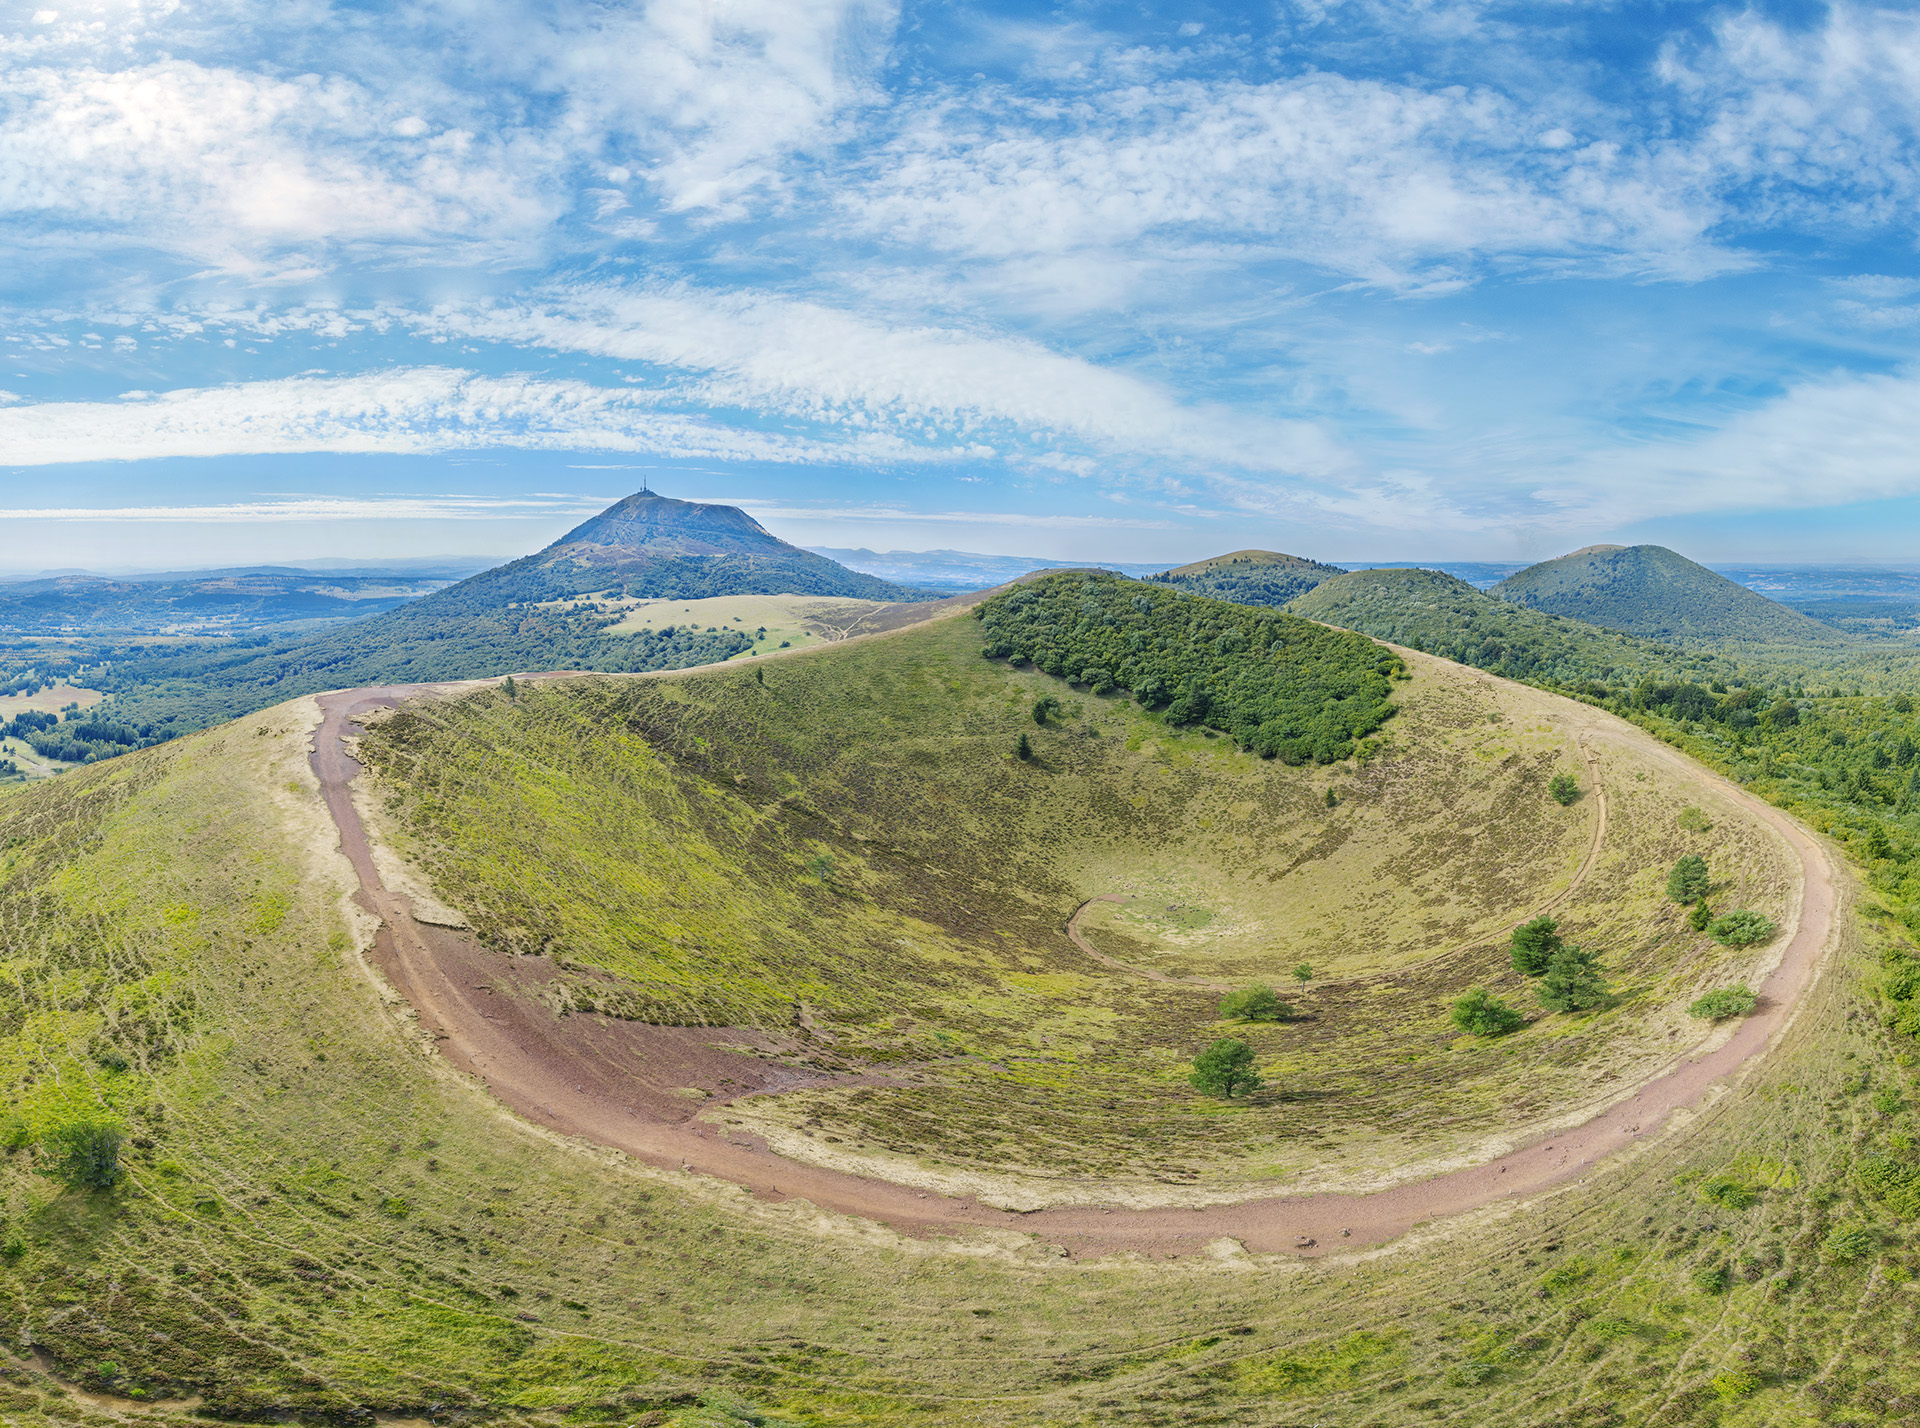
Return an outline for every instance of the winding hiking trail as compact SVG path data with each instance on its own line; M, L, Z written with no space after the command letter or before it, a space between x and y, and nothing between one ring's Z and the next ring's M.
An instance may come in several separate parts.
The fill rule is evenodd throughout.
M1783 814L1629 725L1609 723L1603 731L1692 778L1714 782L1781 835L1803 863L1803 886L1796 925L1778 964L1759 989L1761 1006L1718 1045L1682 1058L1577 1127L1545 1136L1495 1160L1373 1193L1264 1198L1202 1208L1108 1209L1097 1204L1019 1212L781 1158L756 1139L693 1121L699 1107L674 1091L682 1067L725 1068L739 1095L833 1081L726 1050L728 1040L747 1050L751 1036L705 1028L650 1027L596 1016L559 1017L537 994L554 973L544 959L490 954L465 933L416 920L407 899L383 886L350 786L361 769L343 743L358 716L411 697L480 687L483 682L367 688L317 696L324 719L314 735L312 767L359 883L357 901L380 919L373 958L454 1066L483 1080L498 1101L533 1123L625 1152L652 1165L720 1177L773 1201L801 1198L825 1210L872 1219L915 1236L994 1228L1036 1235L1078 1257L1130 1250L1160 1257L1195 1253L1226 1237L1253 1251L1315 1255L1392 1241L1421 1222L1539 1193L1578 1179L1611 1154L1657 1133L1673 1112L1699 1106L1712 1087L1765 1050L1791 1018L1834 937L1836 899L1832 866L1819 843Z

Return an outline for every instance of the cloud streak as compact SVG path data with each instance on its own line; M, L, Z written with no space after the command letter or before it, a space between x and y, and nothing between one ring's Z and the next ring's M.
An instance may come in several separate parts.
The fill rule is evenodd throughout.
M484 448L642 452L677 458L779 463L893 459L907 450L884 436L860 437L832 446L802 438L725 426L697 416L658 412L652 394L632 389L598 387L584 382L484 376L452 368L407 368L354 377L304 377L170 392L138 401L37 403L0 409L0 451L9 465L323 452L362 453L427 453Z

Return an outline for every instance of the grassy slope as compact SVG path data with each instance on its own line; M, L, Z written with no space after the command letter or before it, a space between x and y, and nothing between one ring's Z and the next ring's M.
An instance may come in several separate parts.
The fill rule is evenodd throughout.
M1593 801L1561 810L1543 791L1556 767L1577 767L1564 717L1603 717L1528 690L1491 688L1440 662L1425 661L1366 765L1311 772L1253 758L1120 700L1085 699L1063 728L1036 729L1027 711L1040 693L1073 694L1061 681L980 658L978 624L964 617L751 669L479 695L401 714L364 743L441 894L490 942L617 974L624 991L578 976L579 1002L649 1019L791 1028L798 1003L831 1035L818 1058L887 1066L900 1084L801 1092L731 1108L806 1159L909 1159L1037 1178L1094 1173L1122 1185L1320 1184L1390 1173L1411 1159L1455 1153L1665 1057L1679 1004L1736 970L1659 895L1672 860L1698 845L1729 884L1723 898L1779 913L1786 871L1776 842L1733 814L1703 841L1680 833L1676 812L1703 797L1646 770L1629 750L1597 743L1613 808L1605 856L1561 912L1570 933L1603 949L1626 1000L1598 1018L1548 1017L1500 1044L1460 1043L1445 1017L1449 999L1487 983L1538 1013L1506 959L1504 932L1566 886L1591 841ZM1288 1026L1232 1027L1215 1022L1219 993L1157 983L1090 962L1059 931L1080 900L1113 891L1143 899L1092 920L1097 944L1127 964L1236 983L1282 980L1303 959L1337 980L1295 997L1311 1018ZM1248 1037L1277 1086L1249 1107L1219 1108L1185 1085L1188 1058L1229 1030ZM1010 757L1023 730L1039 752L1031 766Z
M11 977L0 990L10 1048L25 1005L81 1019L45 1041L35 1078L126 1105L152 1146L135 1153L130 1183L108 1196L58 1192L18 1149L1 1160L0 1317L9 1349L41 1345L75 1387L55 1388L28 1358L0 1358L0 1413L17 1428L110 1422L84 1393L206 1393L203 1414L364 1421L367 1409L512 1424L654 1424L695 1393L721 1386L810 1424L1242 1424L1707 1425L1738 1428L1903 1422L1916 1398L1916 1255L1905 1226L1861 1197L1848 1172L1853 1144L1912 1132L1913 1045L1889 1046L1860 1000L1871 946L1895 934L1864 918L1774 1059L1676 1137L1555 1197L1427 1233L1359 1262L1070 1263L1012 1244L917 1244L632 1166L515 1123L431 1060L355 958L338 898L346 882L301 765L301 720L277 714L0 798L7 840L36 829L40 903L8 921L5 946L96 960L97 979L64 973L55 1008ZM109 1005L152 967L175 970L194 993L120 1085L60 1048L84 1049L93 1025L71 988ZM1822 1252L1835 1226L1870 1228L1872 1248L1850 1262ZM107 1406L153 1424L207 1420L120 1399Z

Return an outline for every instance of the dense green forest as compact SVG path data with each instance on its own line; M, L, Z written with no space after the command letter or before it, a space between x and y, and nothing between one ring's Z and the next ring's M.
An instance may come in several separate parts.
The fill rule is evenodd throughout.
M975 610L987 633L986 655L1026 663L1102 694L1124 689L1148 707L1165 706L1169 721L1227 731L1246 749L1293 764L1334 762L1352 754L1355 740L1378 728L1391 713L1391 680L1401 662L1371 641L1272 610L1196 596L1099 571L1058 573L996 595Z
M1282 607L1331 578L1345 573L1342 568L1280 553L1261 551L1240 551L1147 577L1152 581L1192 593L1245 604Z

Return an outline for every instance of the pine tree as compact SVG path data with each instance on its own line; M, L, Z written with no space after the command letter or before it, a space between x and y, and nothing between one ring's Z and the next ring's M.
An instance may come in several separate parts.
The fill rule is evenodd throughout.
M1597 955L1577 946L1562 946L1551 958L1537 993L1542 1005L1551 1011L1561 1012L1585 1010L1602 1004L1610 997L1610 989L1600 969Z
M1557 934L1557 922L1549 916L1542 915L1514 930L1511 937L1511 955L1514 968L1527 976L1539 976L1545 974L1551 958L1563 945L1563 939Z
M1016 757L1024 762L1032 759L1032 746L1028 735L1023 731L1018 738L1016 746Z
M1687 854L1678 861L1670 874L1666 887L1667 896L1674 902L1684 904L1694 903L1705 897L1711 888L1711 876L1705 860L1697 854Z

